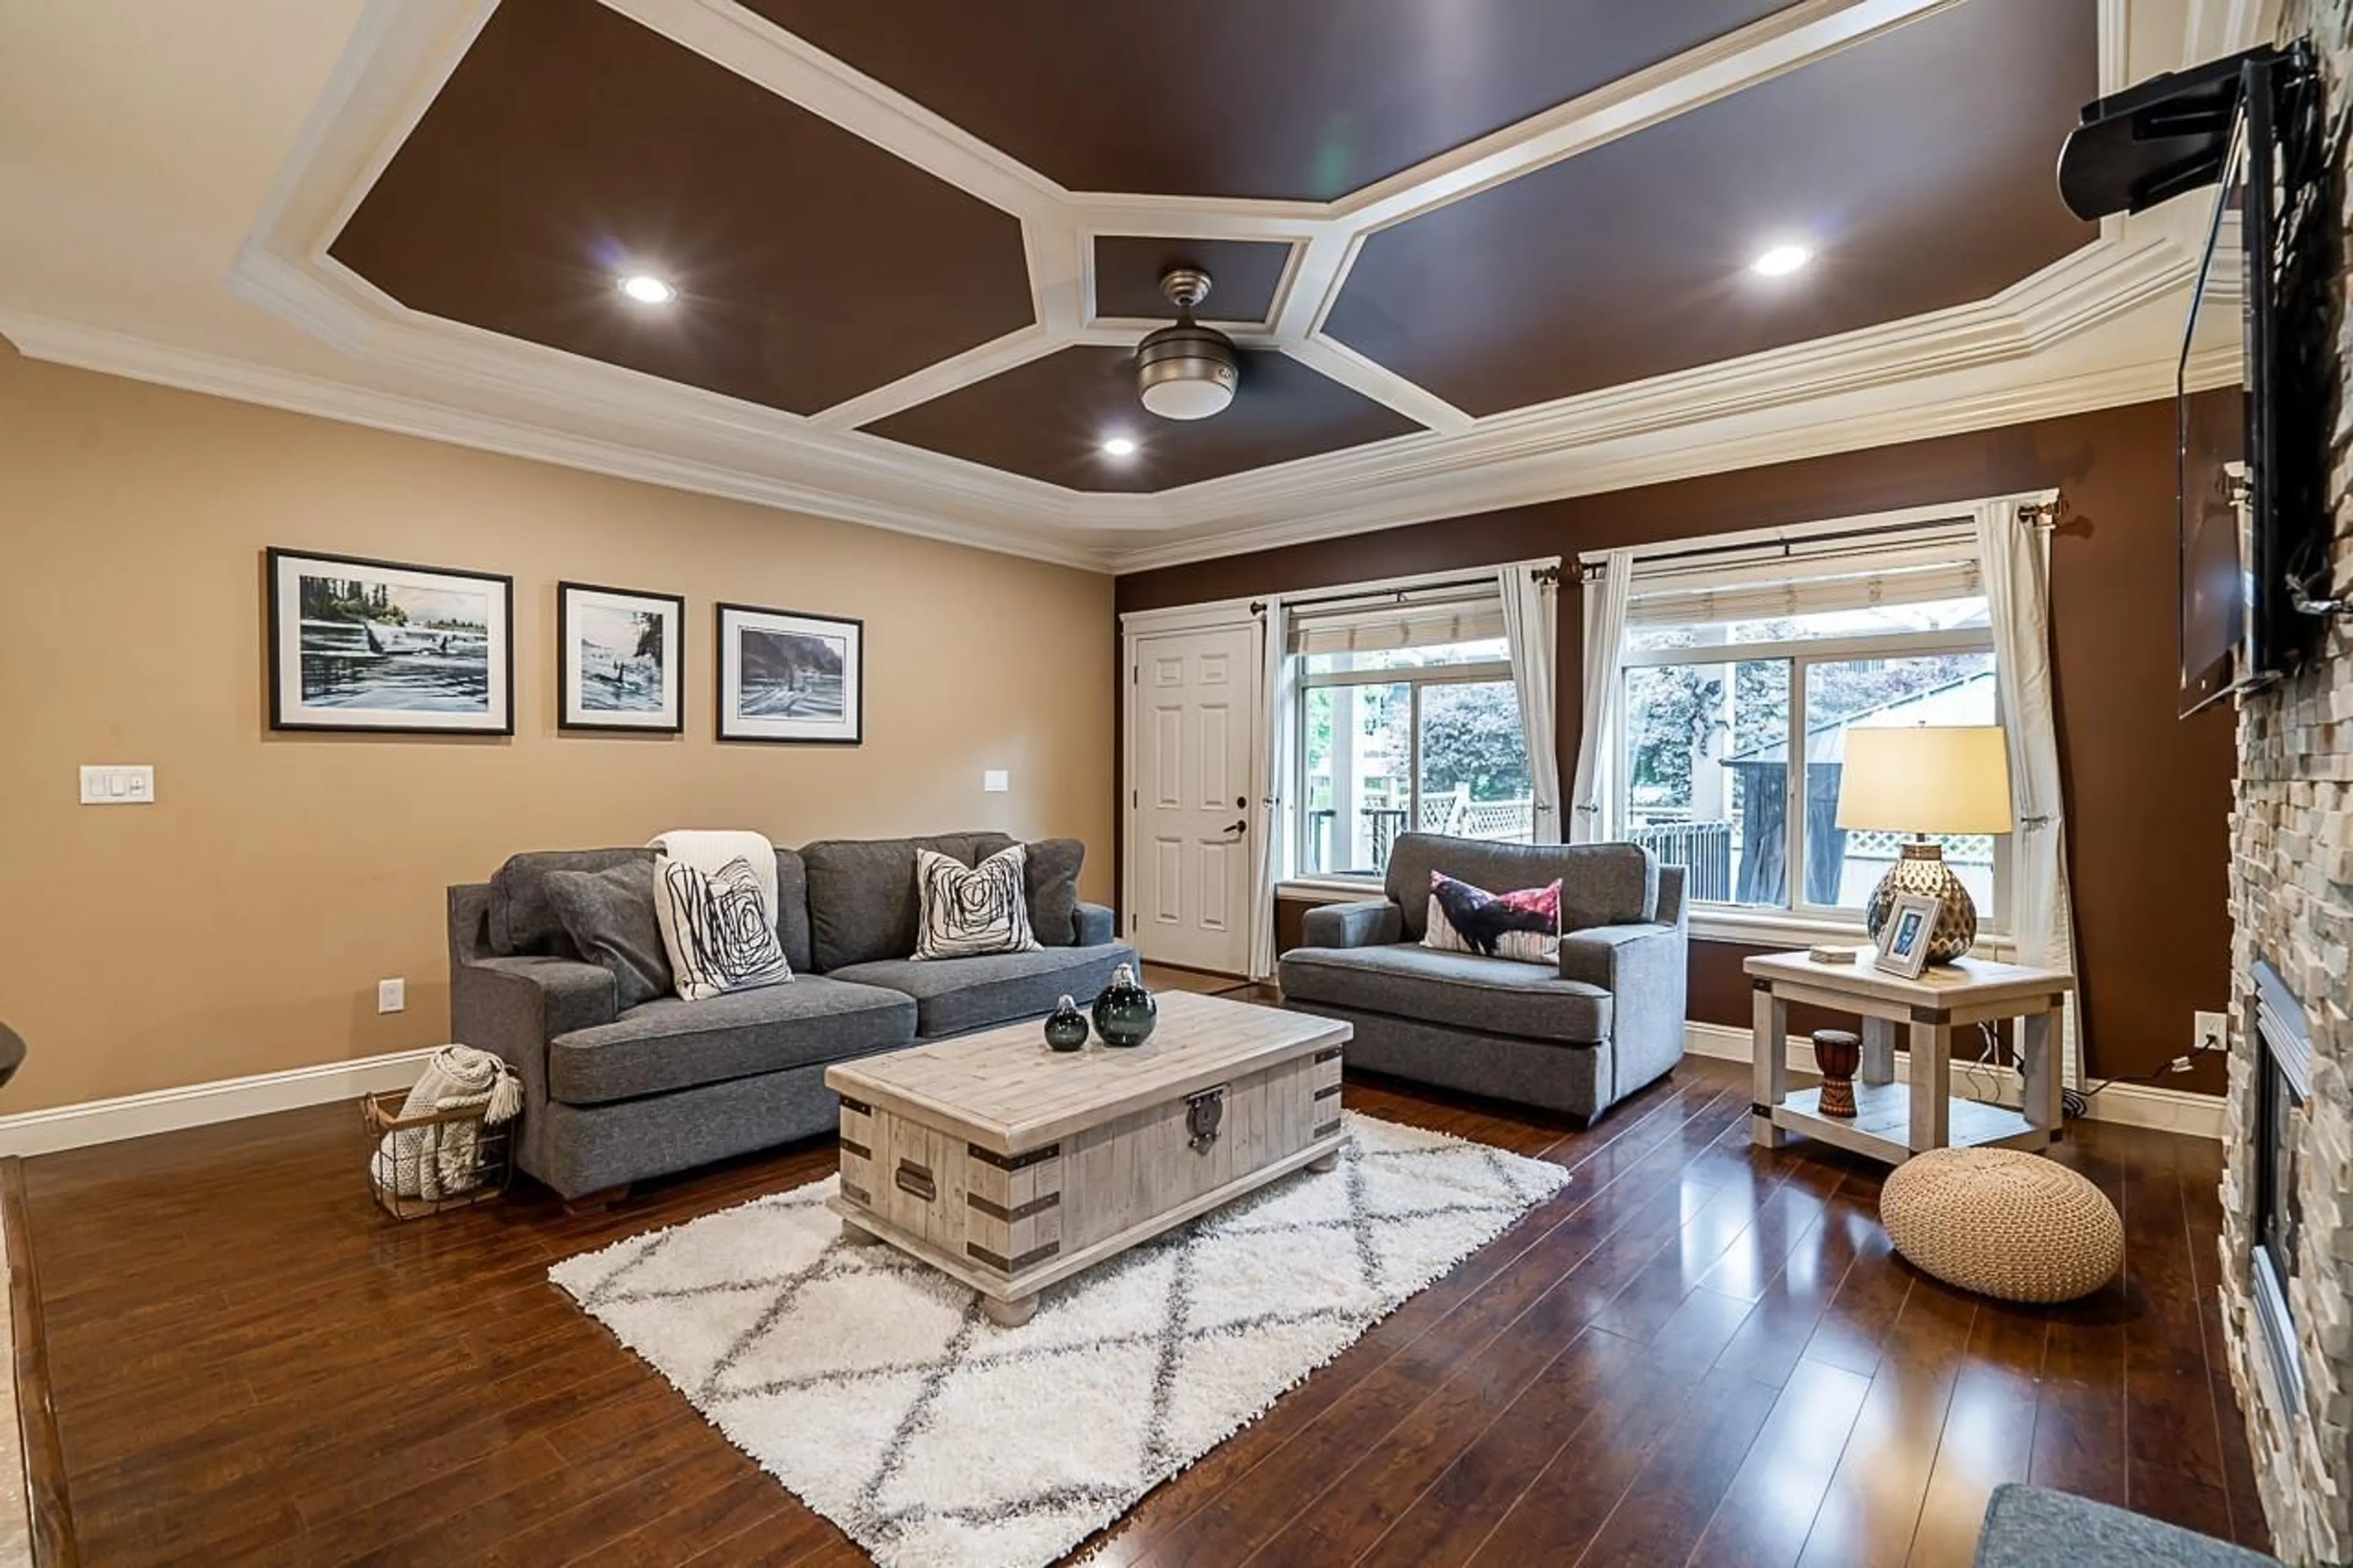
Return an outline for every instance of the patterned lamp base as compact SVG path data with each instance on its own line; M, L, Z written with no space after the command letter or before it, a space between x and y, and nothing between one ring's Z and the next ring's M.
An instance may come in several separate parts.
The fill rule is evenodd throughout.
M1978 915L1967 888L1943 859L1941 846L1934 842L1906 842L1901 846L1901 857L1873 890L1866 909L1866 931L1876 945L1889 921L1896 897L1908 893L1940 900L1940 913L1928 941L1927 962L1948 963L1967 954L1976 942Z

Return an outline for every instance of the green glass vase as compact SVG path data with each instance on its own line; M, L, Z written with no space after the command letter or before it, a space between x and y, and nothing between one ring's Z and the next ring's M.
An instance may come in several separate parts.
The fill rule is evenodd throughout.
M1142 1046L1149 1037L1156 1023L1157 1001L1136 981L1132 966L1123 963L1117 966L1111 983L1094 998L1092 1012L1095 1032L1105 1046L1124 1048Z
M1044 1036L1049 1047L1057 1052L1076 1052L1084 1047L1089 1037L1089 1019L1076 1005L1071 996L1064 994L1044 1022Z

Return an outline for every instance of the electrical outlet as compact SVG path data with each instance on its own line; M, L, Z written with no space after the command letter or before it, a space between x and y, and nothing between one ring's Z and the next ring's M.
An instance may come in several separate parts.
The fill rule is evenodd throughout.
M379 981L377 988L377 1010L379 1014L396 1014L405 1010L405 978L391 978Z
M2202 1049L2219 1051L2226 1048L2228 1042L2228 1017L2226 1013L2201 1011L2194 1014L2191 1049L2195 1052Z

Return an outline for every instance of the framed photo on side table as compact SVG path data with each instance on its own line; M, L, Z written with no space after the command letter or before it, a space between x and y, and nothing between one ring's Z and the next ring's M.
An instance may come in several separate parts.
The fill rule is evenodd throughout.
M679 733L683 728L684 601L681 596L563 582L558 584L559 724L565 729Z
M718 611L718 736L719 740L858 745L862 740L862 621L721 603Z
M1883 942L1874 960L1877 969L1915 980L1925 966L1931 936L1940 912L1941 901L1934 897L1906 893L1896 897L1883 931Z
M512 581L502 575L270 548L266 553L270 729L512 735Z

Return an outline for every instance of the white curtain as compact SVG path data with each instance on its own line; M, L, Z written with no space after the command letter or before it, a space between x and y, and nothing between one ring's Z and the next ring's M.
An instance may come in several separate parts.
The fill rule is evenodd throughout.
M1621 664L1633 568L1631 552L1620 550L1608 552L1601 563L1601 575L1587 580L1584 588L1584 653L1582 724L1572 796L1571 842L1592 842L1604 837L1609 829L1607 809L1611 782L1610 766L1622 698Z
M2021 521L2016 502L2001 502L1989 509L1979 521L1978 541L1996 647L1997 679L2004 721L2016 824L2011 854L2010 921L2020 963L2073 972L2075 965L2072 905L2066 872L2064 821L2050 667L2048 537ZM2063 1084L2078 1087L2083 1049L2080 1007L2071 994L2063 1020Z
M1533 804L1531 842L1544 844L1562 841L1561 801L1556 719L1558 561L1544 563L1517 563L1499 568L1499 582L1504 627L1516 690L1528 763Z
M1297 728L1297 660L1290 652L1289 611L1282 599L1270 596L1261 616L1261 725L1254 762L1254 791L1263 805L1255 852L1250 970L1252 980L1270 980L1276 972L1276 889L1289 864L1287 846L1291 826L1287 793L1296 767L1293 754Z

